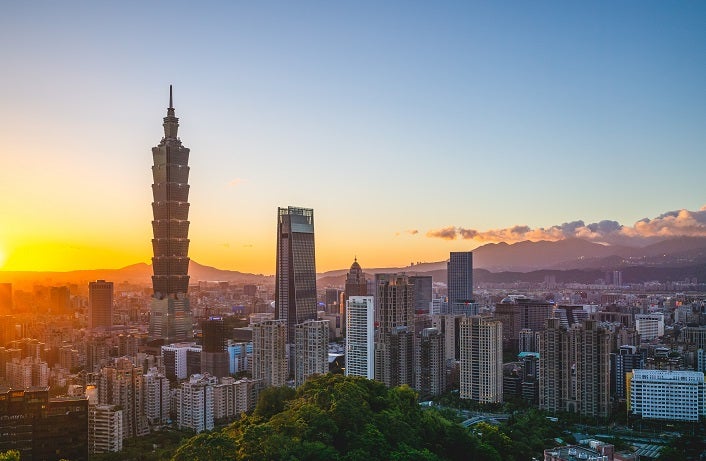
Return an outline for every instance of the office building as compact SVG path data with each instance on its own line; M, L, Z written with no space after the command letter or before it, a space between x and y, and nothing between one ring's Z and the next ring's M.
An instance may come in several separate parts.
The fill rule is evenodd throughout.
M415 312L422 313L430 313L430 307L432 300L432 276L410 276L409 281L413 287L414 306Z
M463 317L460 326L460 398L472 400L483 403L498 403L503 401L502 338L502 332L503 326L501 322L489 317L479 316Z
M414 311L413 288L405 274L375 274L377 290L375 300L376 305L375 314L375 322L377 326L375 345L375 362L374 367L375 379L384 383L389 387L406 384L414 388Z
M227 345L226 330L224 322L221 317L211 317L201 323L202 333L201 372L203 374L207 373L218 378L230 376L230 370L229 355L226 349Z
M416 383L415 388L422 399L437 396L443 393L446 389L446 372L444 346L444 337L440 330L436 328L426 328L420 331L417 347L417 355Z
M178 427L181 429L191 429L197 433L214 429L214 387L217 383L217 379L208 375L195 374L191 376L189 380L182 383L175 393L177 420Z
M687 326L681 330L681 333L683 340L686 344L695 346L698 349L706 349L706 326Z
M703 372L689 371L676 371L635 369L629 375L629 402L628 409L632 414L651 419L682 421L697 421L706 416L706 391Z
M451 252L447 267L448 307L449 313L456 314L474 315L478 312L474 305L473 288L473 263L472 252Z
M163 123L164 135L158 146L151 148L154 162L152 169L153 181L152 189L153 193L153 236L152 243L154 255L152 259L153 273L153 295L150 312L149 340L161 341L165 344L191 340L193 336L192 314L187 294L189 281L188 269L189 265L188 249L189 245L188 233L189 225L189 186L188 182L189 170L189 149L183 146L178 136L179 120L175 115L172 97L172 89L170 85L170 103Z
M194 343L177 343L161 347L161 353L165 371L165 376L171 380L182 380L186 379L193 374L199 374L201 369L201 361L200 359L202 348Z
M295 325L302 323L307 320L316 320L317 312L317 303L314 236L314 218L312 209L291 207L285 208L278 208L277 235L276 275L275 284L275 308L276 318L285 321L287 326L287 344L293 344Z
M303 384L308 377L317 374L324 374L328 372L328 367L329 323L327 320L309 320L295 326L295 386L299 386Z
M0 448L0 452L11 450L19 450L21 459L56 461L67 459L75 461L88 461L88 399L84 397L65 397L49 398L48 387L21 390L15 389L0 389Z
M61 286L57 287L50 287L50 306L52 314L66 314L70 312L71 308L70 291L68 286Z
M107 282L104 280L97 280L99 281L89 283L89 312L88 325L89 329L103 328L109 330L112 326L113 300L113 282Z
M11 283L0 283L0 316L5 315L11 315L13 312L13 292ZM0 344L1 347L4 344Z
M346 323L345 362L345 376L360 376L370 379L374 379L374 362L375 328L374 298L370 296L349 296L346 305Z
M619 401L626 400L627 396L626 389L626 376L634 370L643 368L644 362L643 357L636 346L628 345L624 345L619 348L618 353L611 353L611 394L614 400Z
M88 445L90 454L100 453L117 452L122 451L123 447L123 420L122 411L115 405L98 405L89 405L88 416Z
M593 417L608 417L610 413L610 355L613 340L611 332L603 328L595 320L586 320L567 329L563 326L557 317L547 320L547 328L540 334L539 399L540 408L549 411L566 411Z
M664 336L664 314L635 314L635 327L642 341L650 341L658 338Z
M253 334L253 356L252 375L255 380L262 380L265 386L285 386L288 376L288 368L286 351L287 325L286 320L268 320L252 326Z

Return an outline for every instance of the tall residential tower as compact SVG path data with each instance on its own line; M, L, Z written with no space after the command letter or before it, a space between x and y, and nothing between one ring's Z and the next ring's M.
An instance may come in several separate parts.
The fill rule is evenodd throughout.
M170 85L170 100L167 115L163 120L164 136L158 146L152 148L154 164L152 168L153 180L153 236L152 242L154 255L152 259L154 274L152 278L154 292L152 301L149 334L151 340L162 339L166 343L191 339L193 335L192 317L187 293L189 281L188 271L189 261L188 252L189 242L188 235L189 223L188 218L189 204L188 200L189 186L188 182L189 168L188 163L189 149L183 146L177 135L179 125L173 105L172 89Z

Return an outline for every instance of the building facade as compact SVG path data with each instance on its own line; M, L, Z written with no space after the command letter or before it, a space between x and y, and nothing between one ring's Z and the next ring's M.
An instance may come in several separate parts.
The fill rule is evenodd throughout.
M153 196L153 236L152 243L154 255L152 259L153 273L152 279L153 293L150 315L149 338L153 340L162 340L164 344L181 341L191 340L193 336L192 316L187 292L189 281L188 269L189 265L188 249L189 209L189 169L188 162L190 150L183 146L178 136L179 120L175 115L172 97L172 89L170 85L170 100L167 115L163 120L164 136L158 145L152 148L153 162L152 170L153 180L152 188Z
M90 405L88 413L89 429L88 436L89 454L99 453L116 452L122 451L123 447L123 420L122 411L115 405L99 405Z
M295 326L295 386L301 386L309 376L328 373L329 320L309 320Z
M375 362L374 367L375 379L384 383L389 387L406 384L414 388L414 309L413 288L405 274L376 274L375 321L377 329L375 343Z
M370 379L375 379L374 368L375 334L374 324L375 318L374 298L370 296L349 296L346 305L346 323L345 362L345 376L360 376Z
M447 310L451 313L463 313L474 314L478 312L468 312L469 307L473 305L473 256L472 252L451 252L447 267L448 305Z
M502 402L503 396L502 341L502 323L489 317L479 316L463 317L460 326L460 398L472 400L483 403L495 403Z
M610 413L610 353L612 349L612 332L603 328L595 320L586 320L567 329L561 325L561 320L557 318L548 319L547 328L540 334L539 397L540 408L549 411L566 411L594 417L608 417Z
M703 372L686 371L647 370L636 369L629 376L629 401L628 410L634 414L650 419L684 421L698 421L706 416L706 391Z
M98 328L110 329L112 326L113 300L114 292L113 282L107 282L103 280L94 281L89 283L89 312L88 327L92 330Z
M285 320L269 320L257 324L252 327L253 333L253 358L252 375L254 379L261 380L265 386L285 386L288 376L288 370L286 350L287 324Z
M176 392L176 405L177 421L179 429L191 429L198 433L214 429L214 387L217 383L216 378L205 375L196 374L191 376L188 382L183 382L180 387Z
M443 335L439 329L435 328L425 328L419 334L419 339L417 343L417 355L416 383L415 387L421 398L427 398L437 396L443 393L446 389L446 364L444 348L445 343Z
M317 310L314 229L314 218L312 209L291 207L285 208L278 208L277 235L276 275L275 284L275 309L276 319L285 320L287 327L287 344L294 344L294 326L308 320L316 320Z

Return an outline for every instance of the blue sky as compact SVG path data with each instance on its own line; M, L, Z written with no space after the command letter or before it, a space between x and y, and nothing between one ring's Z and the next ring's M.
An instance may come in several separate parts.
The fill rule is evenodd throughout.
M318 270L346 267L356 253L364 265L402 264L419 260L443 260L449 252L472 247L479 242L427 238L427 231L452 226L485 230L524 225L538 229L576 220L614 220L628 226L671 210L698 210L706 203L703 173L706 169L706 4L699 2L204 2L105 2L14 2L0 9L0 137L4 167L0 175L6 229L0 229L0 251L15 268L32 266L21 253L66 246L72 249L34 265L40 270L63 258L79 264L88 252L114 266L150 259L150 148L159 142L169 84L173 84L182 140L191 149L192 257L202 263L255 272L274 272L275 207L293 205L315 208Z

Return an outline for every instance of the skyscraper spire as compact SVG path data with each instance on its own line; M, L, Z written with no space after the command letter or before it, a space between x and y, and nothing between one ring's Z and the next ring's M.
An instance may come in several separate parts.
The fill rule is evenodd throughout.
M175 111L173 105L173 91L172 86L170 83L169 92L169 106L167 110L167 116L162 120L164 120L163 124L165 136L162 142L172 139L177 141L177 136L179 124L178 122L179 120L175 115Z

